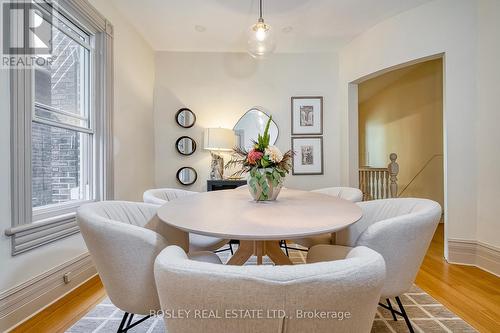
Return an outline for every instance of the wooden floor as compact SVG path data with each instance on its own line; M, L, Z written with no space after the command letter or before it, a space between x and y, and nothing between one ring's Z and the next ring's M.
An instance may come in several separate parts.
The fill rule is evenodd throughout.
M416 280L417 285L467 322L481 332L500 332L500 278L475 267L462 265L448 264L444 259L444 225L440 223L420 270Z
M443 225L441 224L438 228L416 280L417 285L481 332L500 332L500 278L474 267L447 264L443 257ZM12 331L17 333L21 332L40 333L48 332L52 333L63 332L103 299L105 294L102 284L98 277L95 277L59 301L44 310Z
M95 306L101 302L106 296L104 288L98 276L95 276L69 294L40 312L36 315L20 325L10 332L50 333L63 332L70 327L81 318Z

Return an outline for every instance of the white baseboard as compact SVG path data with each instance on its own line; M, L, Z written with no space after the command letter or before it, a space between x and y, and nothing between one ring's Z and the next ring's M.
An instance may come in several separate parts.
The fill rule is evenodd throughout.
M6 332L39 312L65 295L92 277L96 274L96 270L91 259L89 254L85 253L34 278L6 291L0 293L0 332ZM71 281L68 283L64 283L64 274L70 272Z
M457 239L448 239L448 261L451 263L476 266L497 276L500 276L500 248L495 247L478 241Z

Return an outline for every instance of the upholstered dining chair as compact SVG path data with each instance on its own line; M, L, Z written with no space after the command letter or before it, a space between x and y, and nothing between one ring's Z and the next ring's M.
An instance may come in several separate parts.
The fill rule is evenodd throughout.
M362 201L363 194L360 190L356 188L346 187L330 187L310 191L312 192L319 193L336 197L356 203ZM322 244L334 244L333 238L334 240L333 234L328 233L310 237L298 239L294 239L293 242L304 247L309 248L315 245ZM285 241L284 245L287 252L290 247L286 245Z
M327 187L329 188L325 188L314 190L310 192L320 193L336 197L353 202L358 202L362 201L362 197L363 195L361 190L357 188L347 187Z
M148 318L151 310L160 310L160 305L154 279L153 266L156 256L166 247L173 244L181 246L184 250L188 250L188 234L161 222L156 215L157 206L141 203L114 201L85 204L77 211L77 221L86 244L108 295L113 304L125 312L117 332L125 332ZM221 263L219 258L211 252L189 253L190 258L215 263ZM147 315L143 318L132 324L133 314Z
M191 314L182 319L171 319L164 317L168 333L189 332L217 333L222 332L257 332L264 333L289 332L370 332L385 275L385 265L382 257L376 252L365 247L358 247L349 251L344 260L307 265L277 266L241 266L219 265L191 261L182 249L176 246L170 246L159 254L155 262L155 277L162 309L170 311L182 310ZM323 313L324 319L311 318L312 313ZM196 310L200 315L196 316Z
M179 189L171 188L161 188L159 189L151 189L144 192L143 197L144 202L153 204L158 205L162 205L169 201L185 196L190 195L196 194L197 192Z
M160 206L167 202L184 196L196 194L197 192L178 189L170 188L164 188L160 189L151 189L144 192L143 197L144 202ZM189 247L190 251L216 251L229 242L229 240L213 237L190 233L189 236ZM233 250L230 243L229 246L226 250L230 250L233 255Z
M384 257L387 271L387 276L382 292L382 298L386 298L387 304L379 304L391 312L393 319L397 320L396 315L403 316L410 332L414 332L412 326L399 297L411 287L425 255L441 216L441 208L439 204L433 201L425 199L403 198L368 201L357 204L363 209L363 217L358 221L347 228L336 233L336 245L315 245L308 251L307 262L312 263L341 259L349 252L351 247L366 246L378 252ZM391 306L390 298L395 298L398 305L399 312Z

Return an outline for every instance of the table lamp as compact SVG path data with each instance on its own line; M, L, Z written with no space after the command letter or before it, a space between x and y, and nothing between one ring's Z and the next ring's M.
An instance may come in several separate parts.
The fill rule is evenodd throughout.
M235 135L232 129L220 128L206 128L204 134L204 149L211 152L212 159L211 164L210 179L215 180L219 180L223 179L224 166L224 162L223 157L219 154L225 151L229 152L234 148L235 144Z

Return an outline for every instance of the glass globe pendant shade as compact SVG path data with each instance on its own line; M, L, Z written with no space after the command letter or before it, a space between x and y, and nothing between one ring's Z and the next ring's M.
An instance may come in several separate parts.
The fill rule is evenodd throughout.
M268 55L274 52L276 47L276 43L273 31L270 25L266 24L263 19L259 19L257 23L250 27L248 31L248 51L251 56L258 59L264 58Z

